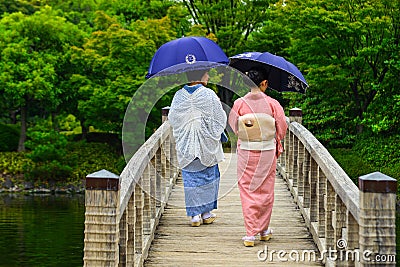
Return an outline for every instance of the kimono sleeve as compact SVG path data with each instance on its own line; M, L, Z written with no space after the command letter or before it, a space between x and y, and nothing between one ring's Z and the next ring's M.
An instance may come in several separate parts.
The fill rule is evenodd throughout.
M240 115L239 114L239 105L240 107L239 101L235 101L233 106L229 114L228 121L228 123L232 129L235 135L237 135L238 129L238 119Z
M273 104L273 111L275 120L276 130L276 145L277 143L276 151L276 155L278 158L283 151L283 147L281 141L285 136L288 127L286 121L286 117L284 113L284 111L282 107L277 100Z

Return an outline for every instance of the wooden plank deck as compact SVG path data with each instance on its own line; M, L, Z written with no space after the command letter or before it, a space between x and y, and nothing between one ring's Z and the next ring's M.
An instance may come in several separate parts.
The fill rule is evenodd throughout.
M214 212L218 217L212 225L202 225L198 227L191 227L185 212L183 185L179 178L172 192L167 206L156 231L155 238L149 252L149 256L143 265L148 267L153 266L264 266L269 263L278 266L319 266L323 264L318 259L316 247L290 194L283 179L277 176L275 188L275 200L270 227L275 231L271 240L267 242L257 241L254 247L244 247L241 239L245 234L240 199L236 181L236 154L226 153L226 161L220 164L221 180L218 207ZM312 256L310 261L308 255L316 255L316 261ZM282 249L281 258L277 253ZM305 259L301 259L304 253Z

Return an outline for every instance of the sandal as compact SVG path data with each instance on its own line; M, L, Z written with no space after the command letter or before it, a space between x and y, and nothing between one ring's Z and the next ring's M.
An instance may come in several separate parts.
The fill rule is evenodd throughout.
M246 236L242 238L243 242L245 247L254 247L254 245L255 237L253 236Z
M195 215L197 216L192 216L191 222L191 226L196 227L200 226L201 224L201 215Z
M267 241L271 239L272 237L272 233L273 233L272 229L268 229L260 233L260 240L263 241Z
M206 213L208 214L203 214L202 219L203 217L203 224L212 224L215 220L217 216L216 214L210 213ZM207 216L204 216L205 215Z

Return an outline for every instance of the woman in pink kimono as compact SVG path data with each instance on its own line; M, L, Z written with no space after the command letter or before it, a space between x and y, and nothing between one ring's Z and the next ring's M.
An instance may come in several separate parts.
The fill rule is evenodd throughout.
M260 240L265 241L269 240L272 235L272 231L269 227L274 199L274 187L276 172L277 159L282 152L283 148L280 141L284 138L287 128L285 115L282 107L278 101L264 94L265 91L268 87L267 74L261 69L253 69L246 73L249 78L254 82L250 92L243 97L235 101L232 109L229 115L228 121L235 134L238 135L237 153L238 157L237 171L239 188L246 231L246 236L242 238L245 246L254 246L255 236L260 235Z

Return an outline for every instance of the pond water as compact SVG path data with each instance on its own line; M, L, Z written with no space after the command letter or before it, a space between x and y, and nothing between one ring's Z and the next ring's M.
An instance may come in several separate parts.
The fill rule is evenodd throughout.
M0 266L8 267L21 266L27 267L34 266L67 266L65 267L83 266L83 246L84 224L84 194L70 195L38 195L6 194L2 193L0 197Z

